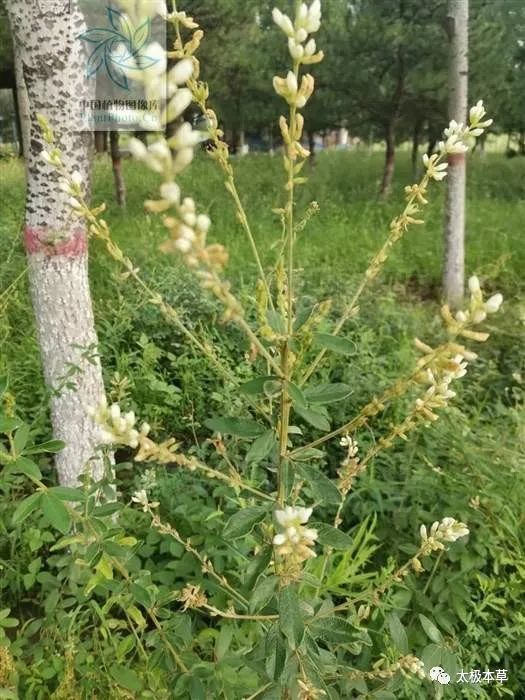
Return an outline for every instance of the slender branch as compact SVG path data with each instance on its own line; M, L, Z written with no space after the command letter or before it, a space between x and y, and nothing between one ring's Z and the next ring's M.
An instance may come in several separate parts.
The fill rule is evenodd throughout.
M415 222L406 220L417 200L421 203L425 203L420 193L424 193L428 186L430 179L426 172L417 186L413 187L413 193L408 199L404 210L400 217L393 221L397 222L406 221L405 229L392 226L389 235L381 248L372 259L366 271L353 296L332 332L333 335L338 335L346 323L356 311L357 303L365 289L377 276L387 260L393 245L403 237L407 224ZM300 385L304 384L314 373L325 357L327 350L323 348L309 366L301 379Z

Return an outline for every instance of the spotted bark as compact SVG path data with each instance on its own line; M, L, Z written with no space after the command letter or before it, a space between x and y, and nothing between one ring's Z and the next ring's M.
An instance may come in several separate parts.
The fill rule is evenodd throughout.
M458 308L461 304L464 296L465 236L466 161L465 154L451 154L449 159L444 240L445 250L445 259L443 275L443 288L444 298L451 307ZM465 124L467 118L468 102L468 36L469 0L449 0L447 26L450 45L449 70L449 118Z
M99 401L104 392L100 362L96 354L97 342L88 279L87 235L84 224L75 218L68 204L68 196L57 187L58 173L40 157L44 146L36 115L40 113L47 117L54 131L68 172L77 171L82 175L88 192L90 172L89 155L90 134L76 131L77 124L73 120L82 99L89 99L88 84L85 78L86 57L81 42L75 38L87 28L75 0L6 0L6 7L28 94L31 123L30 140L27 156L28 174L24 241L28 257L30 285L46 385L51 392L51 414L54 436L66 443L65 449L57 455L56 466L60 482L66 485L74 484L89 464L96 476L100 476L101 462L93 458L95 445L99 442L98 432L86 409Z

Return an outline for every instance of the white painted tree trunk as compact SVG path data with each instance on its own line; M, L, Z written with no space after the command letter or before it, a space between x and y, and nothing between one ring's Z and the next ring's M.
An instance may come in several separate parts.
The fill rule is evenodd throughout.
M443 276L443 291L446 302L454 309L460 306L464 296L465 274L465 210L466 188L466 154L451 154L449 159L444 240L445 248L445 256ZM450 44L449 67L449 118L465 125L468 109L468 44L469 0L449 0L447 19L447 26Z
M66 443L66 448L57 455L56 466L61 484L72 485L89 464L96 478L101 474L101 461L92 459L95 446L99 441L98 430L87 413L88 407L98 404L104 392L100 362L94 354L97 344L88 280L87 236L84 224L73 216L67 203L68 197L57 186L58 174L40 158L44 143L35 116L40 113L47 117L55 132L67 169L79 171L89 189L89 155L90 133L75 133L71 118L81 99L86 98L85 58L81 44L75 38L87 28L75 0L7 0L6 5L14 39L23 67L24 78L28 93L31 122L30 144L27 156L28 178L24 240L29 262L29 277L46 385L52 391L51 412L54 436ZM74 387L65 386L67 375Z
M28 94L23 73L23 66L19 50L15 46L14 57L14 61L16 88L18 114L21 133L19 135L22 145L22 152L24 156L26 168L27 170L27 165L30 142L30 136L31 122L29 100Z

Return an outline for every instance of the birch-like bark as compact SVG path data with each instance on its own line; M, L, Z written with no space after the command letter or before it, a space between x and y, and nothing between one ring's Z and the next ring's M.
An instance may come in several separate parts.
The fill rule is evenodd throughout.
M26 168L27 168L28 155L30 143L31 118L30 114L29 99L24 77L23 66L19 51L15 47L14 56L15 81L16 85L16 105L18 116L18 122L20 130L19 137L21 141L21 153L24 157Z
M466 154L450 154L448 160L448 182L446 202L445 229L444 235L445 255L443 277L443 292L445 300L452 308L458 308L461 304L464 296L465 274L465 210L466 188ZM449 118L461 123L466 124L468 105L468 42L469 0L449 0L447 19L447 27L450 45L449 64Z
M99 402L104 393L100 362L96 355L97 341L88 282L87 236L84 224L73 215L68 203L68 196L57 187L58 173L40 157L44 146L36 115L43 114L52 125L68 171L78 170L89 190L89 156L90 134L75 132L71 116L78 109L79 101L88 97L85 75L86 60L81 43L75 38L87 28L75 0L7 0L6 5L15 45L23 66L24 81L28 92L31 125L30 142L27 157L28 175L24 241L28 257L30 286L46 384L51 393L51 414L54 436L66 443L65 449L57 455L56 466L61 485L74 485L88 464L96 478L101 475L102 461L93 459L95 446L100 442L98 431L87 411Z

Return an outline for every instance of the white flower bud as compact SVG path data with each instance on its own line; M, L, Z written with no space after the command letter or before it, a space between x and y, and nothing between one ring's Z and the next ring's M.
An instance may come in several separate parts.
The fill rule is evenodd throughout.
M294 32L293 24L291 20L288 16L284 14L278 9L274 8L272 12L272 16L273 20L278 27L288 36L293 36Z
M183 85L192 77L194 66L192 59L186 58L181 60L170 70L168 80L178 85Z
M54 160L50 153L48 151L44 150L41 153L41 158L48 164L54 164Z
M196 225L199 230L204 233L207 233L211 225L211 220L206 214L202 214L197 217Z
M173 164L176 172L179 172L186 168L192 161L194 157L194 152L193 148L182 148L177 154Z
M482 100L479 100L476 105L471 108L469 112L470 122L473 125L477 124L483 118L486 113Z
M70 197L68 201L69 204L72 209L77 210L77 211L82 209L82 206L80 202L75 198L74 197Z
M167 53L163 47L157 42L150 44L144 49L147 56L156 62L147 68L145 76L148 81L157 76L162 75L166 72L167 62Z
M178 185L174 182L167 183L163 183L160 188L160 193L162 198L166 200L172 204L178 204L180 201L180 189Z
M320 0L314 0L311 5L308 11L308 16L306 24L306 28L309 33L313 33L317 32L320 28L321 24L321 4Z
M71 180L75 186L80 187L83 182L83 180L82 176L79 171L74 170L71 176Z
M178 90L170 101L167 108L167 121L170 122L176 119L188 108L192 101L192 95L190 90L186 88L182 88Z
M194 230L190 227L186 225L181 225L179 228L178 232L180 237L192 243L195 239L195 234Z
M307 29L301 28L295 32L295 40L300 43L302 43L307 40L308 34Z
M295 60L299 60L303 58L304 54L304 49L302 45L296 42L294 38L289 38L288 43L289 50L291 57Z
M149 146L149 154L156 159L161 159L163 160L171 158L171 152L165 140L161 139Z
M182 253L186 253L190 251L191 247L191 242L185 238L180 238L175 241L175 245Z
M120 406L114 402L109 409L109 412L110 416L113 421L117 421L120 417L121 413Z
M501 293L497 293L489 298L485 303L484 307L487 313L491 314L496 313L499 309L503 301L503 297Z
M306 56L311 56L315 54L316 50L316 43L314 39L312 37L307 43L304 50Z
M486 319L487 315L486 311L482 309L476 309L472 314L472 320L474 324L478 324L482 322Z
M142 160L146 158L148 154L148 150L146 146L142 141L134 137L129 140L128 147L131 154L134 158L138 160Z
M468 286L471 293L474 294L479 293L481 290L479 281L478 277L474 275L469 278L468 282Z
M287 75L286 80L287 87L290 93L295 94L298 90L298 86L297 79L295 75L292 71L289 71Z

